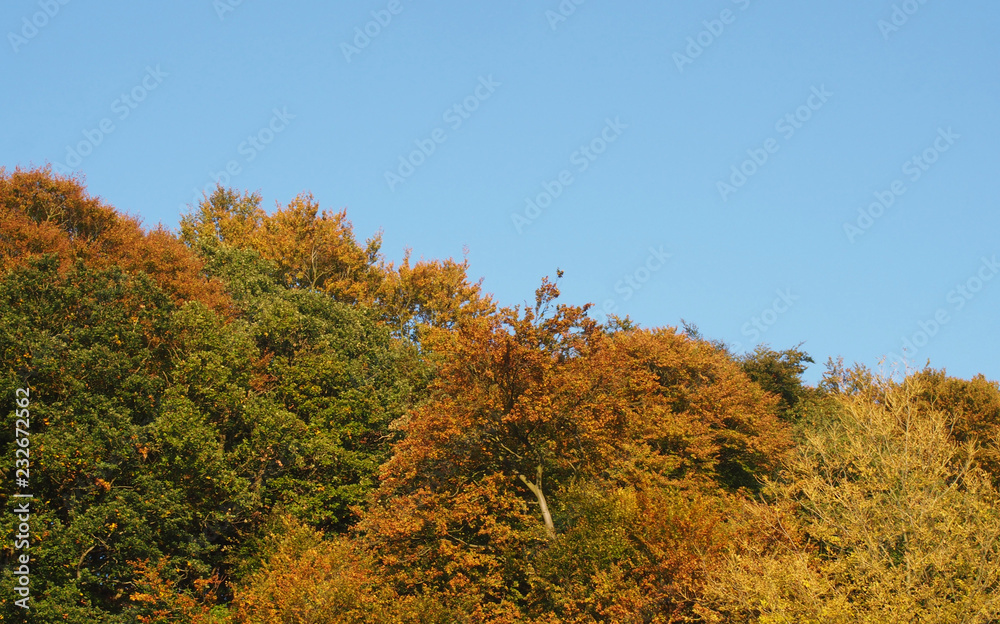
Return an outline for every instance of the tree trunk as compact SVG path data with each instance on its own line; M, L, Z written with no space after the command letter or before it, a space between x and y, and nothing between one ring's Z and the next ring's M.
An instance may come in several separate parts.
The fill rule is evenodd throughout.
M518 475L519 478L537 498L542 514L545 525L547 536L553 540L556 536L554 525L542 488L542 467L539 463L537 467L537 483L530 483L522 473Z

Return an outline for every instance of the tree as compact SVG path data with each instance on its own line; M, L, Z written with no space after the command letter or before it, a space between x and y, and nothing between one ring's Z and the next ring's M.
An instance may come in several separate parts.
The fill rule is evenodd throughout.
M249 245L267 217L260 205L262 197L257 193L243 193L217 186L216 190L180 218L180 238L190 247L219 243L239 248L245 247Z
M184 241L195 248L220 244L241 249L255 249L264 259L274 262L287 287L300 288L328 293L338 300L351 303L372 301L382 279L375 262L379 259L380 235L370 239L363 248L355 241L351 224L346 218L346 211L334 213L321 209L309 193L301 194L269 216L260 207L261 197L257 194L239 194L232 190L220 187L181 219L181 235Z
M280 269L253 250L219 246L207 252L207 273L225 281L255 350L245 378L232 395L233 411L253 409L251 418L243 424L245 435L233 439L233 449L261 489L262 503L267 506L288 505L288 511L318 528L343 530L355 520L348 507L362 503L375 483L378 466L388 458L390 442L395 438L388 428L411 399L412 381L422 377L421 364L413 361L407 347L392 341L387 329L379 325L376 312L359 305L349 306L320 293L288 288L279 281ZM224 329L217 327L201 332L217 339Z
M379 288L375 303L386 322L396 334L419 343L422 331L428 327L455 328L463 318L486 315L495 312L495 305L490 297L482 292L481 281L472 284L467 277L468 260L458 263L453 260L433 261L421 260L411 266L409 249L398 267L390 263L383 266L385 278Z
M198 596L197 583L218 577L220 599L230 597L230 575L247 537L255 534L272 509L280 508L315 527L342 531L356 519L349 506L361 504L374 485L377 466L386 459L392 437L387 424L399 416L409 393L389 333L366 311L341 304L319 293L286 290L244 254L219 254L208 268L230 276L235 298L224 316L196 300L176 304L145 272L133 275L117 267L92 269L78 258L68 270L51 253L18 266L0 280L0 395L12 401L14 389L29 384L36 399L32 407L33 527L37 527L32 584L40 611L92 623L168 608L130 599L131 594L150 594L133 586L136 561L158 576L147 578L147 587L170 587L181 596ZM9 464L14 464L13 429L0 430L0 447ZM0 556L9 575L10 546ZM0 502L8 503L9 491L0 493Z
M755 511L758 517L769 516L772 539L768 547L750 541L733 563L731 574L716 585L723 612L730 620L765 622L992 622L1000 615L1000 599L995 592L1000 582L1000 515L997 511L997 494L986 475L976 466L977 448L974 443L959 443L951 437L949 415L930 406L920 398L928 389L923 376L911 376L898 383L858 370L848 375L856 392L838 394L839 409L834 418L814 427L801 449L790 458L783 480L770 483L768 494L776 503L775 512Z
M631 489L642 503L619 517L632 523L621 528L637 563L626 567L620 588L655 583L675 588L656 593L650 610L681 602L668 570L666 548L651 554L641 543L668 543L650 516L665 515L666 527L688 524L675 501L753 485L758 474L772 474L789 441L788 428L773 415L774 403L715 348L667 330L608 333L586 316L586 308L553 304L559 289L544 280L531 309L501 309L496 315L465 319L451 332L436 330L427 335L426 350L437 371L428 401L415 407L398 425L405 435L382 470L380 487L357 529L363 544L378 556L378 564L399 595L416 595L420 588L440 594L445 603L472 602L475 617L490 621L525 621L533 617L556 617L552 610L573 611L575 602L553 598L551 557L587 557L586 536L594 516L575 514L564 502L574 497L594 509L613 507ZM603 586L606 599L614 603L617 585L589 578L582 588ZM612 573L603 566L591 576ZM700 529L678 531L693 537Z
M456 621L457 614L427 596L403 597L394 593L380 581L369 558L359 551L351 541L342 537L330 539L287 516L275 516L270 521L265 534L256 542L257 548L254 559L260 564L245 577L236 591L230 622L234 624L283 624L287 622L307 622L311 624L449 624Z
M784 419L794 421L797 417L801 402L814 394L803 383L801 377L806 368L805 362L813 363L813 359L806 353L797 347L778 352L771 349L765 345L758 345L754 352L737 358L741 367L750 379L767 391L777 395L781 400L779 411Z
M398 267L385 261L380 254L381 233L359 245L345 211L334 212L323 210L310 194L304 192L269 216L260 207L260 195L241 194L221 187L181 218L181 238L204 258L210 258L222 248L256 251L264 260L273 264L273 273L285 287L322 292L341 302L373 307L394 335L418 342L421 327L452 327L460 317L485 314L495 309L492 300L481 292L481 283L471 283L467 277L468 262L421 260L411 265L409 250Z
M370 239L362 249L354 239L352 226L346 218L346 209L336 213L321 210L310 194L302 194L267 218L259 234L256 246L264 257L275 261L283 268L290 286L326 292L338 300L350 303L371 301L380 281L380 276L375 266L381 242L380 235Z
M136 218L116 212L97 198L88 197L80 180L53 174L49 168L30 171L16 170L10 174L0 168L0 272L5 272L51 253L58 259L61 270L66 272L78 259L95 268L119 267L132 274L144 273L154 278L175 303L198 301L221 313L229 306L219 283L206 280L202 274L202 261L161 226L145 233Z
M981 373L969 381L947 376L946 371L927 368L913 375L922 383L919 398L925 409L934 409L948 414L952 438L959 444L974 443L980 447L976 457L977 464L991 475L995 486L1000 486L1000 383L987 380Z
M34 397L31 412L33 514L32 577L39 612L76 614L80 621L100 621L128 610L127 593L133 576L129 561L172 556L177 569L191 578L209 574L218 561L225 527L241 504L241 481L222 460L222 447L214 424L168 382L175 369L171 354L178 310L167 295L146 275L133 276L116 268L93 270L79 262L61 274L58 258L49 254L11 272L0 283L0 355L6 372L0 381L0 396L13 397L15 387L29 386ZM10 431L0 432L0 445L8 462L14 462ZM9 491L0 494L6 505Z

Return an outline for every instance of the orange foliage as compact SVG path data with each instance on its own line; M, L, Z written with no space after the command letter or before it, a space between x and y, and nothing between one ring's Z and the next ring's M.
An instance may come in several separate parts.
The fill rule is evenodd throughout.
M645 440L654 451L647 470L674 478L710 478L731 489L758 486L756 476L775 474L785 453L792 445L790 430L776 415L777 397L767 394L748 380L743 372L722 352L708 344L676 334L672 329L626 331L616 335L617 341L626 352L631 363L638 371L655 376L658 391L644 399L646 421Z
M164 572L169 563L169 557L163 557L152 567L148 561L132 562L136 575L135 586L137 590L130 595L130 600L139 607L138 622L145 624L155 624L169 622L184 622L188 624L210 624L214 621L211 615L211 606L217 602L217 593L222 581L216 576L209 579L200 579L193 581L196 597L178 590L174 582L164 577Z
M948 413L951 417L951 435L959 443L975 442L982 447L976 461L991 475L995 485L1000 486L1000 383L987 380L981 373L969 381L947 376L944 370L938 371L929 368L914 374L915 379L924 382L925 386L919 398L924 406Z
M265 258L275 261L285 274L289 286L318 290L328 293L338 300L352 303L361 301L369 303L380 279L373 265L378 256L380 237L376 236L362 248L355 241L351 224L346 218L346 210L335 213L320 209L310 194L300 194L287 205L264 219L262 227L255 233L254 246Z
M426 326L452 328L463 318L485 315L496 310L490 297L482 292L481 282L470 283L467 276L468 260L458 263L451 259L428 261L422 259L412 266L410 260L410 252L408 249L398 267L390 263L382 267L383 280L379 287L375 303L387 318L398 328L414 332L421 325Z
M430 586L444 595L474 597L482 622L523 621L538 597L542 583L531 571L582 525L560 506L560 500L584 482L602 489L634 488L639 501L624 528L632 545L645 544L643 553L627 569L601 568L583 582L590 590L609 582L606 607L626 595L613 588L632 587L637 601L680 605L704 576L698 572L710 547L721 513L696 515L697 505L680 506L663 498L667 491L705 492L711 496L758 485L757 476L773 473L791 441L787 426L776 417L776 400L754 385L726 355L708 344L681 336L670 330L606 332L586 315L586 308L560 305L548 314L558 289L544 281L532 310L504 309L495 315L463 319L454 331L432 330L425 343L438 370L429 399L398 424L405 434L382 471L382 484L375 501L358 527L363 541L377 555L395 589L405 595ZM608 576L619 572L631 580L615 586ZM573 611L564 598L562 608Z
M322 210L311 194L304 192L269 216L261 210L259 194L240 193L220 187L181 220L181 237L188 245L221 243L235 247L255 250L276 265L287 286L325 292L339 301L374 306L388 325L399 334L416 339L420 326L452 327L461 317L482 315L494 310L493 302L481 290L481 283L470 283L467 275L468 263L451 260L411 262L408 250L399 266L384 261L380 254L381 234L375 235L362 246L357 241L345 209L338 212Z
M177 302L197 300L219 311L225 311L228 303L220 283L206 280L202 274L203 263L175 237L161 227L145 233L136 219L119 213L96 198L87 196L81 180L55 174L48 168L27 171L18 169L11 173L0 170L0 271L5 271L49 252L58 256L64 269L78 259L97 269L117 265L128 272L146 272Z
M278 624L291 621L314 622L361 622L360 615L366 608L365 584L368 580L367 573L344 543L323 541L318 533L285 519L283 530L286 535L272 535L271 539L281 541L275 553L265 562L263 567L247 579L245 585L238 589L234 603L234 622L251 624Z
M265 549L268 553L260 568L245 579L236 589L229 621L235 624L284 624L290 622L308 622L314 624L410 624L454 621L436 601L424 596L398 596L386 588L372 569L369 562L344 538L325 539L321 534L286 517L265 540Z

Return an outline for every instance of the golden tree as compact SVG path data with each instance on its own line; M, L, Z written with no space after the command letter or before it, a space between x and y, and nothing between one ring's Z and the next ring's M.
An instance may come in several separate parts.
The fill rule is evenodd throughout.
M769 492L778 505L747 510L762 526L770 528L771 543L748 541L734 557L732 570L714 589L730 619L761 622L894 622L993 623L1000 615L1000 515L990 478L976 465L979 449L974 441L957 442L951 434L952 417L923 401L927 382L917 375L895 382L856 368L845 385L853 390L837 394L838 408L831 419L814 423L805 432L804 441L788 463L784 481L770 483Z

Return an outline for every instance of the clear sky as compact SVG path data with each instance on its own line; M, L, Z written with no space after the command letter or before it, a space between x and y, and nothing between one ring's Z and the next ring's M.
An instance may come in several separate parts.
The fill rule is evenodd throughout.
M397 260L408 246L418 258L460 257L467 246L471 274L504 305L530 300L541 278L561 268L564 301L594 304L599 320L607 308L649 327L693 322L707 335L748 351L759 341L780 349L800 344L816 359L806 378L816 382L828 356L873 365L886 354L906 354L918 368L927 362L956 376L1000 378L1000 215L997 210L1000 151L1000 4L984 0L830 1L825 2L536 0L513 3L457 1L265 2L258 0L183 0L169 3L65 0L7 0L1 7L0 167L53 165L85 174L89 192L146 222L176 228L181 212L213 179L262 194L268 207L310 190L326 209L346 208L361 240L382 229L386 257Z

